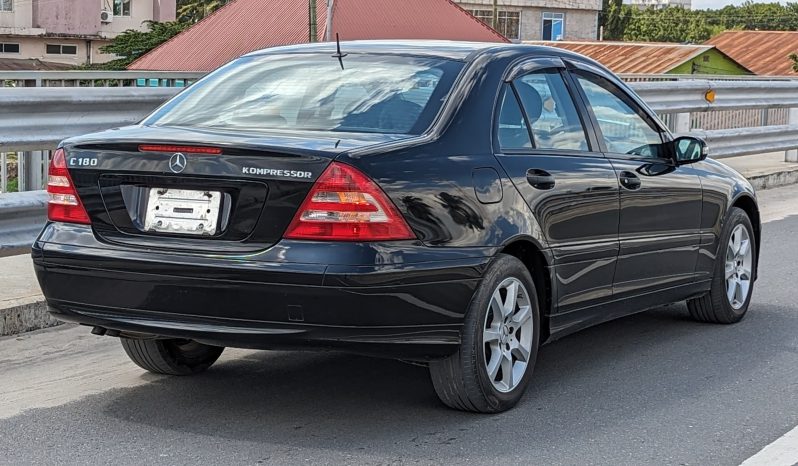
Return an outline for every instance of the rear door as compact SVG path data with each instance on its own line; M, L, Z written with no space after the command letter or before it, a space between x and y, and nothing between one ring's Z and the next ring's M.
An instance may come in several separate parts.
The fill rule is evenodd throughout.
M559 312L566 312L598 304L611 299L613 274L618 253L618 185L612 165L599 150L592 133L585 131L584 121L577 111L564 73L564 62L555 58L530 59L510 72L501 92L495 129L495 144L497 157L526 201L541 227L554 255L558 295L556 296Z
M650 292L691 282L694 276L700 240L699 232L702 201L701 181L692 167L674 165L670 133L612 77L587 65L581 65L571 73L581 92L599 137L599 144L615 170L620 187L620 253L615 275L614 294L618 298Z

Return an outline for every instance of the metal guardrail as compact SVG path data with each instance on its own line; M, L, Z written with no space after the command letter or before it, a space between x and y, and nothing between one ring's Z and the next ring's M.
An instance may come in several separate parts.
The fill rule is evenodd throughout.
M52 149L62 140L73 136L136 123L180 90L175 88L71 88L28 88L16 89L0 88L0 137L0 152L17 151L30 151Z
M46 191L31 191L19 193L0 194L0 245L0 256L21 248L29 248L33 240L42 228L46 221L47 201L48 197Z
M186 87L201 78L206 73L188 72L139 71L75 71L0 71L0 87Z
M785 161L798 162L798 96L798 81L743 80L714 81L702 80L682 80L684 81L634 82L628 83L642 99L656 112L668 116L670 128L676 133L693 134L705 138L709 144L711 157L722 158L780 151L785 150ZM691 114L708 112L749 111L758 109L763 111L762 125L739 128L706 130L693 127ZM787 109L786 124L768 126L767 113L775 109Z
M786 160L798 161L798 80L776 79L740 79L714 80L687 78L667 81L635 81L628 84L678 133L693 133L707 138L712 156L718 158L786 150ZM177 88L128 87L74 88L0 88L0 153L18 151L19 166L26 169L20 176L26 189L39 189L43 186L42 166L47 160L47 153L22 151L44 151L54 148L60 140L80 134L136 123L159 105L178 92ZM198 73L118 72L73 72L0 72L0 80L12 77L21 79L34 78L42 82L77 77L86 80L132 79L148 75L154 79L199 78ZM752 125L734 129L722 126L707 129L696 124L700 115L720 115L726 112L746 113L745 121L751 121L752 112L760 112L762 116ZM779 121L769 121L768 116L776 113ZM648 76L653 79L671 75ZM715 99L707 99L710 90Z
M709 74L652 74L630 73L622 73L618 75L625 81L630 82L641 81L639 82L662 81L703 80L716 81L786 81L795 80L797 76L769 76L747 75L731 75Z
M635 82L628 83L657 113L674 113L714 111L744 109L782 108L798 108L798 81L722 81L690 80L686 81ZM708 92L715 92L714 102L709 102L706 97Z
M200 75L192 73L68 72L2 72L0 78L0 155L12 151L16 153L20 184L23 189L40 189L46 182L45 169L49 153L61 140L72 136L136 123L180 90L173 87L120 87L73 88L68 87L14 88L2 87L3 82L25 83L32 81L39 86L47 86L53 83L95 86L114 86L140 79L172 80L177 79L198 79ZM662 76L628 78L630 86L679 133L689 133L705 138L710 146L711 156L717 158L781 151L785 151L785 160L798 161L798 81L783 79L737 79L715 80ZM45 191L31 191L23 193L0 194L0 255L9 248L27 247L45 222L47 197ZM694 127L697 115L728 112L748 112L762 109L761 125L741 128L704 130ZM783 124L768 126L768 112L786 115ZM4 164L0 169L1 187L7 181ZM708 91L714 92L714 99L708 99Z
M53 148L60 140L76 135L136 123L159 105L178 92L176 88L83 88L78 91L73 88L0 89L0 126L4 129L0 136L0 151L17 150L39 150ZM658 114L679 114L740 109L798 108L798 81L721 81L692 80L686 81L635 82L629 84ZM716 97L713 103L706 99L707 91L713 91ZM671 128L684 133L692 128Z
M691 133L705 139L710 148L712 158L719 158L786 151L794 151L798 146L798 125L784 125L782 126L770 126L754 128L748 128L743 132L736 130L695 131Z

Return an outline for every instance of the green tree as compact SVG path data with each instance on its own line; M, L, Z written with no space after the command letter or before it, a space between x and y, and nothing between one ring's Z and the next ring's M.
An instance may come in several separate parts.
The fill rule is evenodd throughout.
M708 24L705 17L690 10L678 8L652 9L639 10L634 13L624 32L623 40L632 41L675 42L688 42L692 43L705 41L711 37L713 30Z
M623 0L604 0L603 7L601 14L601 24L604 29L603 33L606 40L619 40L623 38L624 32L631 18L632 11L631 7L623 4Z
M618 0L604 0L604 7L602 11L602 23L605 27L605 38L610 39L680 42L702 42L723 31L731 29L748 30L780 30L791 31L798 30L798 3L792 2L784 4L776 3L755 3L750 0L739 6L730 5L718 10L689 10L676 7L661 9L641 9L627 5L620 5Z
M793 53L789 55L789 58L792 62L792 68L794 72L798 72L798 54L794 53Z
M223 6L228 3L229 0L177 0L177 20L183 23L194 24Z
M82 68L113 70L124 70L130 64L138 58L185 29L189 25L178 22L161 22L147 21L148 32L130 29L125 31L116 37L107 45L100 48L101 52L116 55L118 58L106 63L87 66Z

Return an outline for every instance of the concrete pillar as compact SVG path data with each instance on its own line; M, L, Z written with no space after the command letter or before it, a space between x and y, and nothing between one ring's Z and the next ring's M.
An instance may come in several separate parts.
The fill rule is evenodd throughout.
M0 193L4 193L7 192L7 183L8 179L7 168L7 154L4 152L0 154Z
M49 158L46 151L34 151L30 153L30 161L31 165L29 182L30 190L39 190L44 188L46 176L45 172Z
M17 173L18 191L21 192L28 190L27 185L26 175L28 164L27 158L25 152L17 152Z
M788 124L792 126L798 126L798 108L790 108L788 116ZM798 163L798 149L790 149L785 152L785 162Z
M672 130L674 133L681 134L690 132L691 128L691 122L690 113L679 113L673 115Z
M48 159L45 151L33 151L29 152L18 152L18 174L19 192L43 189L45 177L44 172L45 164Z

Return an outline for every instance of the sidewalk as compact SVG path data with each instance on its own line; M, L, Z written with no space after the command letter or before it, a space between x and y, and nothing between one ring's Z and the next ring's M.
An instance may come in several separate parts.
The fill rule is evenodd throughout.
M733 168L748 178L757 190L761 190L781 186L798 183L798 163L790 163L784 162L784 152L779 152L775 153L761 154L750 156L736 157L720 159L722 162Z
M34 274L30 254L24 254L15 256L0 258L0 302L0 336L11 335L48 327L60 324L49 315L37 281Z
M58 321L50 317L33 271L31 259L29 254L0 258L0 336L11 335L48 327L58 325ZM798 163L784 163L784 153L776 153L724 159L722 161L737 170L751 180L756 189L760 190L798 183ZM791 193L786 196L778 190L772 190L769 194L760 193L760 200L763 216L770 210L786 205L791 211L794 200ZM769 200L773 205L768 205Z

